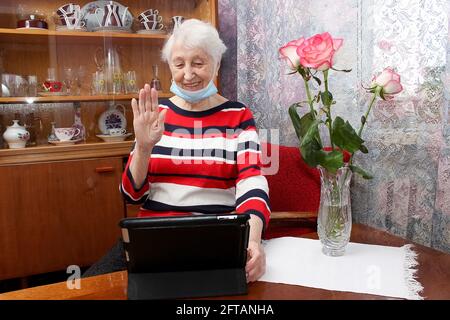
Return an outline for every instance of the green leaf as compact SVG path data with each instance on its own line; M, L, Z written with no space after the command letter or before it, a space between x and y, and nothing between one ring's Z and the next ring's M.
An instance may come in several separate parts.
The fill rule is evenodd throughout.
M316 82L317 82L319 86L321 85L321 81L320 78L317 77L313 75L312 77L313 77Z
M348 73L352 71L352 69L345 69L341 70L333 68L331 68L332 70L340 72L344 72Z
M316 119L312 119L310 115L308 118L305 114L303 121L306 123L310 122L308 129L302 140L300 145L300 149L302 156L304 160L308 165L312 167L316 167L321 161L325 154L322 150L322 146L320 140L319 132L318 128L318 124L323 121Z
M321 94L321 98L324 105L329 106L331 105L333 100L333 96L332 96L331 92L327 91L319 93Z
M318 124L322 122L321 120L317 119L315 119L310 125L308 129L301 142L301 147L302 147L310 143L319 135Z
M315 118L311 113L312 112L307 112L300 120L300 124L301 136L302 138L305 136L313 122L314 122Z
M359 150L363 153L366 154L368 153L368 150L366 146L362 144Z
M301 121L296 109L298 104L296 102L289 107L289 114L295 130L297 136L299 140L300 141L301 141L303 136L301 128L302 128L301 123Z
M327 152L323 152L323 156L319 159L319 164L326 169L331 172L334 173L340 168L344 165L342 152L335 150L334 151L326 153Z
M373 176L361 168L357 166L353 165L350 165L350 169L353 170L351 171L360 175L365 179L373 179Z
M300 149L302 157L306 164L307 164L311 167L316 167L319 163L320 165L321 159L325 156L325 152L323 151L321 146L319 142L315 139L314 139L309 142L309 143L300 145Z
M348 121L346 122L340 117L336 117L333 122L332 131L332 138L334 143L339 147L353 154L356 151L361 149L361 145L365 141L359 137L353 128Z
M366 122L366 118L363 114L363 116L361 116L361 124L363 124L363 126Z

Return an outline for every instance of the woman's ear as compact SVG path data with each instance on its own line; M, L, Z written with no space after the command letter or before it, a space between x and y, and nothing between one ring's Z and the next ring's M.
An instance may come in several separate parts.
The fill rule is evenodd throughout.
M218 77L218 74L221 64L222 63L218 62L215 73L215 77Z

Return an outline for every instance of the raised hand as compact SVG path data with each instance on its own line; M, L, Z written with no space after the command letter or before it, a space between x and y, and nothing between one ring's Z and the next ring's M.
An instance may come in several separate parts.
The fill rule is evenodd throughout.
M134 131L136 140L136 145L135 147L142 151L150 152L153 147L161 138L164 131L164 121L167 109L159 113L158 92L153 88L151 89L149 85L145 84L144 89L141 89L139 93L139 100L133 99L131 103L134 117L133 120Z

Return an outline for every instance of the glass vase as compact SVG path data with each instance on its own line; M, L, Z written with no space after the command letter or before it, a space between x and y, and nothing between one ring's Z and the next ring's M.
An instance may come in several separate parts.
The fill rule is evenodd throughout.
M350 239L352 223L350 193L350 183L352 175L352 171L347 167L339 168L336 173L332 173L319 165L321 181L321 193L318 217L318 235L322 245L322 251L325 255L332 256L340 256L344 255L346 247Z

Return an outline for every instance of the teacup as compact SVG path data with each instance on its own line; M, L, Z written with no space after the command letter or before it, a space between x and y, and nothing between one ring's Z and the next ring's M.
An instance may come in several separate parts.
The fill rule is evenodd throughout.
M157 21L142 21L141 23L143 24L146 30L162 30L164 27L165 26Z
M71 140L74 136L79 134L80 133L80 129L78 128L71 127L68 127L64 128L55 128L55 134L60 141L67 141Z
M147 21L151 19L149 17L153 15L159 15L159 11L155 9L149 9L140 13L138 17L139 21Z
M109 134L109 135L114 136L121 136L126 134L126 129L117 128L113 128L108 130Z
M173 16L171 19L172 24L173 28L174 29L178 28L184 21L186 19L182 16Z

